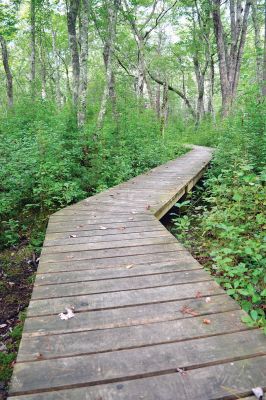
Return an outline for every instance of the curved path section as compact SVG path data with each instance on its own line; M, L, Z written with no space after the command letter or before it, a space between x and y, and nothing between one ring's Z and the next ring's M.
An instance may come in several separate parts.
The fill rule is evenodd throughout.
M262 332L256 329L250 330L240 322L244 313L232 299L215 283L213 279L189 253L158 221L184 193L191 189L203 173L211 158L212 150L202 147L196 147L183 156L120 185L57 212L50 219L18 356L13 375L10 396L12 400L134 400L194 400L229 399L250 396L252 387L265 385L265 344Z

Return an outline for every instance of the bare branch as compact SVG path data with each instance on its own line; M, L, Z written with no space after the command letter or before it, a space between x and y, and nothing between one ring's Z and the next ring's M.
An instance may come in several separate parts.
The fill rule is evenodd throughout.
M173 87L167 83L168 88L169 91L172 91L182 98L187 106L192 116L195 118L196 116L195 112L189 100L184 93ZM161 80L156 77L149 71L148 72L148 73L151 79L155 81L157 83L163 86L166 85L166 82L161 81Z
M147 40L150 34L159 24L165 15L173 8L174 8L177 3L177 0L175 0L174 3L165 10L163 9L160 14L156 17L155 24L147 31L145 33L143 37L144 40Z

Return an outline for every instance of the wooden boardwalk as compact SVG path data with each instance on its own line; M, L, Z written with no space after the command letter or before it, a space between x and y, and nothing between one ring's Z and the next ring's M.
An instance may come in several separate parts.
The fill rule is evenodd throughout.
M244 313L234 301L215 283L213 279L189 253L158 221L184 193L188 191L201 176L211 158L211 149L197 146L191 151L179 158L118 186L55 213L50 219L18 356L14 370L10 394L11 400L172 400L251 399L251 387L266 386L266 371L265 340L261 331L257 329L249 329L240 321ZM59 314L67 308L74 308L74 317L68 320L61 320Z

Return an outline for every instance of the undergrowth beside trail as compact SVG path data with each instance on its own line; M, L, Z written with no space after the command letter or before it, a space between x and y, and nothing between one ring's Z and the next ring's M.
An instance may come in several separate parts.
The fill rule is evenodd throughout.
M227 292L231 296L237 301L243 309L250 314L242 319L250 326L264 327L266 333L265 305L266 293L266 169L265 161L266 157L265 115L264 110L265 104L254 101L220 125L220 138L212 165L205 178L203 187L198 187L185 202L178 204L179 211L178 216L174 217L174 230L178 239L182 241L211 273Z

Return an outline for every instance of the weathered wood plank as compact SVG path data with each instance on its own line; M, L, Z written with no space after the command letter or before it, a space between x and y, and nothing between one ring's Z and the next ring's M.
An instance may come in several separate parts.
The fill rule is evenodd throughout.
M122 234L151 232L158 231L163 232L167 232L165 228L163 228L160 224L156 224L158 225L144 227L142 226L138 226L128 227L123 225L117 228L109 228L109 226L107 230L99 229L87 230L82 230L82 231L75 227L72 231L65 232L47 233L46 236L46 241L58 239L68 239L74 235L80 237L89 237L93 238L96 236L102 236Z
M65 283L42 286L35 285L32 295L32 299L48 299L67 296L74 296L88 294L105 293L136 289L145 288L150 288L167 286L186 283L208 281L212 280L211 276L203 270L193 270L186 274L175 272L171 273L134 277L104 280L90 282L86 280L75 283Z
M211 296L225 292L214 282L208 280L207 282L203 282L180 285L169 286L135 290L97 294L74 296L53 299L39 300L32 299L29 305L27 315L30 316L37 316L53 314L57 314L64 311L66 307L73 308L76 312L110 308L151 303L157 303L165 301L184 299L189 299L195 297L200 292L202 296Z
M182 277L187 278L188 281L197 275L201 274L202 266L195 260L187 257L180 262L167 261L159 263L142 264L136 265L130 264L127 266L122 267L105 269L105 268L93 270L85 270L72 272L72 271L67 272L51 273L44 273L46 274L37 273L35 280L35 286L66 283L71 282L84 282L108 279L115 279L138 276L146 276L165 273L178 272L182 273Z
M215 314L210 317L210 324L203 324L203 316L199 317L149 324L119 328L81 332L59 335L28 337L23 337L21 344L17 362L37 360L41 357L43 359L67 357L86 354L90 354L145 346L182 341L222 334L226 334L234 332L248 330L247 326L241 322L241 317L246 313L237 310L237 311Z
M142 213L136 214L128 213L118 214L113 216L108 213L105 215L98 214L90 216L86 216L81 213L77 215L60 216L56 215L51 217L49 221L49 225L52 224L71 223L73 220L75 224L79 223L80 221L85 224L101 224L117 222L146 221L155 221L154 217L148 213Z
M57 263L44 263L41 258L38 269L39 273L63 272L64 271L77 271L102 268L107 268L126 267L131 264L136 265L140 265L145 264L148 266L149 263L160 262L177 261L181 261L189 258L191 260L191 256L188 252L184 251L178 253L177 251L164 251L156 253L148 254L143 254L127 256L121 256L116 258L112 257L108 257L100 259L78 261L70 259L71 260L63 262Z
M83 252L89 250L93 250L110 249L128 247L136 247L140 246L164 244L176 243L176 239L170 234L162 237L156 237L135 239L129 240L111 241L111 240L103 242L98 243L88 242L84 244L70 244L58 246L43 248L42 255L60 254L64 253L75 252Z
M266 388L266 376L265 371L266 357L254 357L256 358L245 359L240 361L230 362L219 365L210 366L188 371L184 374L175 372L155 377L151 377L128 381L122 381L103 385L84 387L72 389L49 392L41 394L36 394L21 396L16 396L11 399L15 400L108 400L171 400L175 399L182 400L212 400L229 399L234 400L240 398L244 400L255 400L255 396L243 397L252 394L251 389L258 386Z
M60 263L66 261L71 261L73 258L75 261L84 260L90 260L104 258L113 258L117 257L157 253L170 251L181 252L185 251L184 247L180 244L173 240L172 243L169 239L167 243L155 244L131 247L112 248L108 249L96 250L85 250L81 252L70 251L64 253L46 254L45 259L42 264L55 263Z
M84 312L78 313L76 317L62 323L57 314L48 316L39 316L26 319L24 327L24 335L33 337L34 336L75 332L104 329L145 324L157 322L168 321L193 317L194 313L198 315L210 315L214 313L238 310L239 308L238 304L231 299L228 295L223 294L210 297L211 301L206 302L206 297L182 300L173 300L156 304L156 308L153 304L140 305L113 309ZM187 306L193 313L183 311Z
M76 230L80 231L87 230L85 231L92 230L104 230L100 228L103 224L96 224L98 223L90 224L83 223L79 224L78 222L73 221L72 223L49 223L47 229L47 233L67 232ZM119 229L123 229L135 227L143 227L143 231L146 228L151 229L159 223L154 219L154 221L129 221L117 223L115 222L109 222L103 223L106 230L115 228Z
M88 384L96 384L130 378L143 377L156 373L175 372L177 368L188 368L192 369L247 357L265 354L265 345L263 333L259 330L254 330L224 335L160 345L96 354L49 360L41 360L37 362L19 363L15 365L15 377L12 382L11 393L29 393L36 390L58 389Z
M105 235L99 235L91 236L88 240L88 237L84 236L75 235L71 237L64 239L45 240L44 244L44 248L50 247L67 245L80 244L91 243L95 243L115 241L129 241L137 239L142 239L158 237L162 237L169 236L169 232L162 229L151 231L145 232L121 233L120 232L110 235L111 234Z

